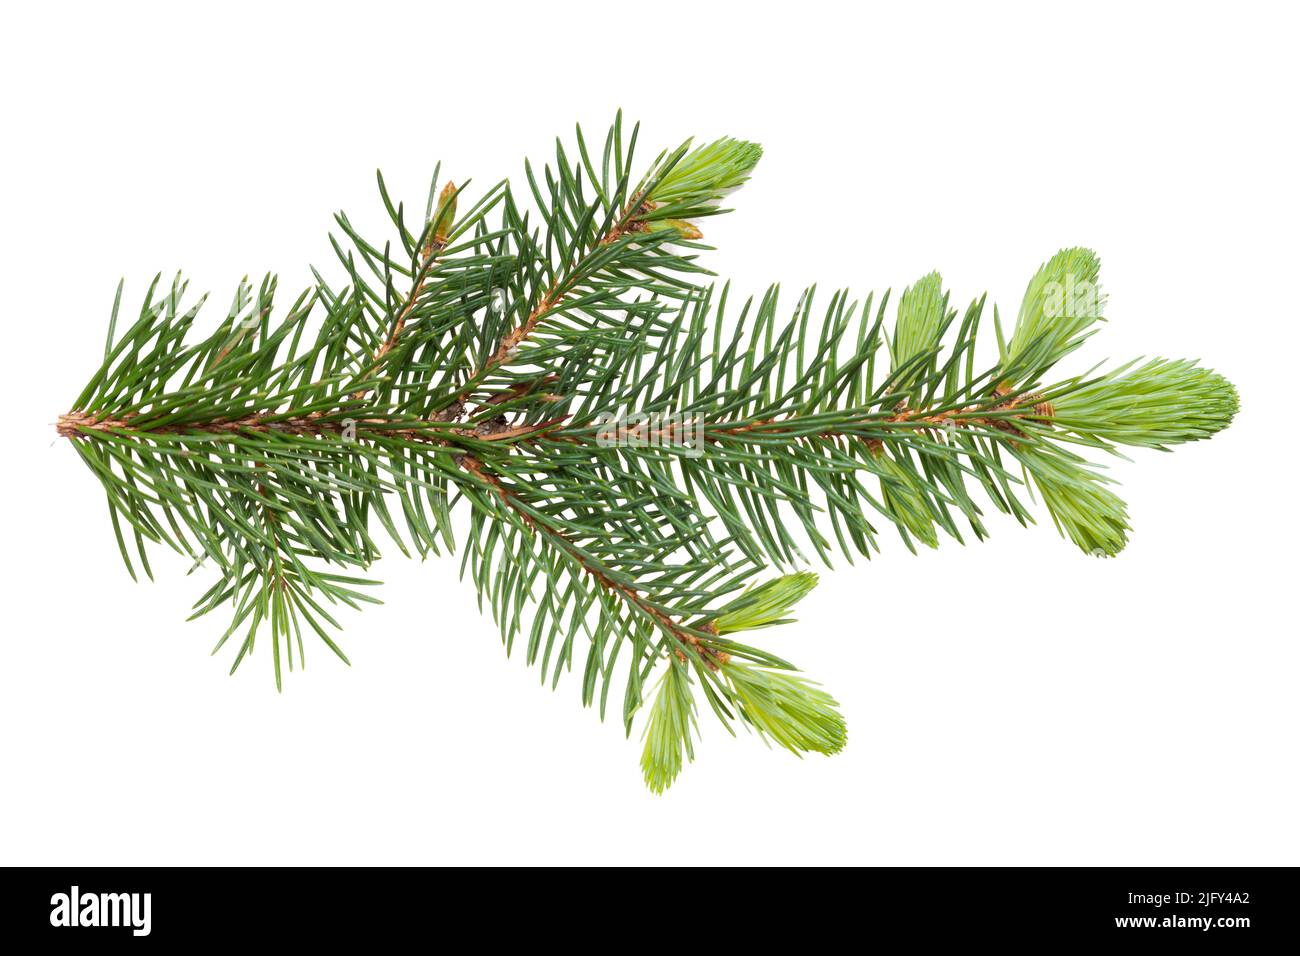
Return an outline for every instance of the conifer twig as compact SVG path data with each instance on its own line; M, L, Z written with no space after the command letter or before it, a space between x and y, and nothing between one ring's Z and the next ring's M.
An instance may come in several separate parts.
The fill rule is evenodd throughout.
M281 313L275 277L240 286L226 317L203 339L191 335L202 300L187 306L185 282L153 280L137 318L118 335L121 286L115 297L103 362L55 426L100 482L126 570L150 575L149 544L173 548L210 581L192 616L230 612L213 654L236 636L233 674L267 628L277 689L283 662L305 668L305 629L348 664L335 638L337 609L376 602L365 574L388 545L419 558L454 550L511 652L517 648L551 685L577 669L583 705L618 709L626 732L644 714L642 769L647 787L661 793L693 757L700 701L733 733L737 724L794 753L838 753L848 738L836 701L782 657L748 643L750 633L783 623L817 582L805 565L879 553L882 528L893 528L908 549L987 536L990 509L1029 525L1033 493L1061 533L1087 554L1117 555L1128 541L1128 509L1087 453L1117 453L1120 445L1162 449L1213 435L1234 417L1238 395L1227 380L1191 361L1156 359L1076 375L1057 371L1104 323L1098 259L1089 249L1064 248L1032 275L1008 336L992 307L996 354L985 355L986 298L955 308L938 272L921 277L896 298L806 292L784 313L777 286L737 306L729 286L709 283L698 224L752 173L762 150L731 137L665 151L643 164L619 116L596 151L581 134L539 172L525 164L526 191L499 183L465 210L458 201L465 188L433 181L418 235L378 178L396 239L370 242L339 213L341 288L322 275Z

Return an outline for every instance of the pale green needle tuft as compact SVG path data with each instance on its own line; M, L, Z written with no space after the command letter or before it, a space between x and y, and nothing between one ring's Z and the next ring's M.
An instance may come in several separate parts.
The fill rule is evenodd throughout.
M695 704L690 688L690 680L685 664L670 662L665 670L649 714L645 730L641 764L646 786L658 795L673 783L683 767L683 759L691 762L694 758L692 735L698 732L695 713Z
M1092 334L1094 324L1101 321L1105 300L1098 283L1100 260L1092 250L1080 247L1061 250L1039 269L1030 282L1024 296L1013 335L1004 353L1004 378L1016 382L1043 372L1080 345Z
M1154 359L1133 370L1122 368L1065 395L1055 405L1054 425L1107 442L1163 449L1171 445L1208 438L1229 425L1238 410L1239 400L1235 387L1222 376L1187 360Z
M1110 481L1085 465L1082 460L1066 452L1026 447L1012 450L1028 471L1058 529L1086 553L1102 556L1115 556L1125 547L1129 527L1125 503L1105 486Z
M900 298L894 334L889 343L892 371L902 374L893 386L895 392L927 371L925 364L933 367L933 356L920 367L904 371L908 364L937 348L948 316L947 309L948 300L942 289L942 281L939 272L931 272L904 291Z
M787 611L806 596L818 584L818 575L812 572L799 572L774 579L750 589L740 597L726 605L713 622L716 631L719 635L789 623L791 619L784 616Z
M664 175L654 189L650 198L657 203L672 203L686 200L703 201L720 199L728 190L741 186L749 177L762 155L761 145L728 137L723 137L689 152Z
M763 739L772 741L798 755L808 752L835 754L843 748L847 739L846 725L835 700L816 684L795 673L732 663L723 668L724 677L732 691L743 718Z

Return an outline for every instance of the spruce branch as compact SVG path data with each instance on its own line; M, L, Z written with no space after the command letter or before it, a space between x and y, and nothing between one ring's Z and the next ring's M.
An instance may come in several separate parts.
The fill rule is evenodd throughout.
M551 685L579 666L582 702L605 714L614 689L626 733L646 709L641 766L648 788L661 793L694 757L700 699L733 734L737 724L795 753L837 753L847 739L836 701L781 657L747 643L746 633L789 622L788 612L817 582L806 564L874 556L888 526L911 548L986 536L988 508L1032 523L1029 498L1038 497L1060 532L1088 554L1118 554L1130 531L1126 506L1085 452L1127 445L1160 449L1213 435L1234 417L1238 396L1226 379L1190 361L1155 359L1069 377L1055 372L1105 321L1099 259L1088 249L1063 249L1033 274L1008 335L993 307L996 356L983 356L984 296L960 308L936 271L916 280L898 297L806 291L785 309L777 285L741 302L701 264L703 223L753 171L762 150L731 137L663 151L644 164L619 116L594 152L580 131L541 170L526 162L523 193L502 181L476 199L435 172L418 229L377 177L394 238L370 242L339 212L333 237L341 282L313 268L314 284L281 310L276 276L240 284L223 320L203 338L193 332L203 297L188 305L186 282L153 279L137 316L119 336L122 285L115 297L102 364L55 427L102 483L116 540L129 573L152 575L147 546L165 544L211 580L192 614L229 613L213 653L236 637L232 674L267 631L275 680L305 663L306 629L344 662L336 610L375 601L368 573L387 542L410 557L454 552L503 635Z

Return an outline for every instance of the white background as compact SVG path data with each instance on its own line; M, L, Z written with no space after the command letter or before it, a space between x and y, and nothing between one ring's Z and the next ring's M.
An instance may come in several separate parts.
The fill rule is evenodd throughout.
M0 670L0 862L53 864L498 863L1294 864L1300 862L1293 432L1297 305L1296 21L1283 7L1107 4L921 7L871 12L847 4L445 5L135 7L24 4L8 10L2 43L6 414L3 656ZM508 659L453 560L381 563L386 605L346 619L350 670L318 646L277 697L264 648L229 678L230 655L208 658L220 622L183 623L201 583L170 553L155 552L156 583L132 584L120 564L99 485L51 427L97 365L117 277L135 308L154 272L183 269L224 308L240 275L278 271L286 288L306 284L308 262L330 267L330 214L341 207L372 233L382 227L373 169L419 206L435 158L455 181L522 180L522 157L545 158L577 120L598 136L620 104L654 147L727 133L763 142L767 154L732 216L706 224L716 270L749 291L779 279L786 288L898 288L937 266L961 303L984 291L1012 313L1035 267L1062 245L1088 244L1101 252L1111 322L1067 370L1146 353L1200 358L1236 382L1244 405L1235 426L1212 441L1114 463L1136 527L1130 548L1114 561L1084 558L1046 523L1027 530L994 515L992 542L912 556L888 533L878 561L835 570L768 644L826 683L844 706L851 740L843 755L799 761L745 736L732 741L707 713L697 761L661 800L642 788L638 744L579 706L576 678L551 693L519 659Z

